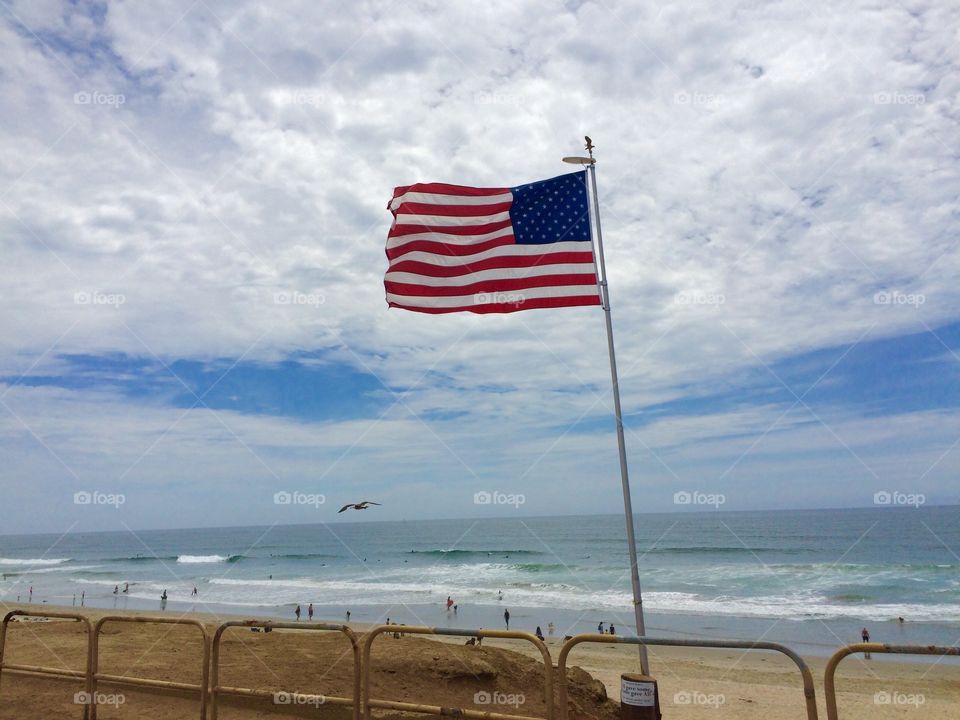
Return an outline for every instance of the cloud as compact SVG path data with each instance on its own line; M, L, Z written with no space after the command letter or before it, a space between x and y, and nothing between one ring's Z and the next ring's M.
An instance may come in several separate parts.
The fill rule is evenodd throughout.
M400 409L481 423L493 416L512 423L513 432L481 441L488 449L510 458L516 438L543 433L543 412L563 430L582 415L599 424L605 416L593 400L609 383L600 313L584 309L496 317L425 317L387 310L383 298L385 205L393 186L426 179L501 187L565 172L559 162L588 132L598 145L598 176L625 406L634 415L652 405L704 394L786 357L853 343L935 331L957 319L959 183L956 169L957 9L935 4L835 8L827 17L799 3L721 8L707 3L659 8L622 3L468 6L430 3L348 5L320 15L313 4L199 3L92 5L12 3L0 26L5 55L0 132L0 235L7 272L0 286L0 357L10 376L63 373L63 355L126 355L156 362L237 360L270 363L319 350L405 395ZM367 449L363 476L372 482L394 451L427 468L434 488L463 465L384 444ZM167 426L168 410L126 400L130 413L156 413L146 434ZM761 402L723 420L760 431L751 418L767 406ZM98 444L104 457L122 453L123 430ZM608 461L605 438L593 452Z

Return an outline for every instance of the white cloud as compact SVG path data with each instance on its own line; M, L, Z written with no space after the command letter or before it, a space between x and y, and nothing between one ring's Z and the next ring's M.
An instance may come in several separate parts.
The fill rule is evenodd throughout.
M71 4L16 2L0 28L4 52L0 144L0 236L6 268L0 287L0 358L11 374L57 370L57 354L121 352L164 359L238 357L273 361L300 350L329 349L398 387L417 381L429 367L452 379L450 391L425 383L408 399L412 407L497 415L532 431L538 402L571 423L594 401L591 393L560 397L555 393L584 382L603 391L608 383L601 315L589 310L532 313L509 317L422 317L385 309L381 281L388 198L394 185L427 179L498 186L563 173L558 157L575 151L585 132L595 138L623 386L628 410L685 394L691 384L719 384L739 370L824 346L915 332L955 319L958 295L956 131L958 10L945 5L845 7L817 14L802 3L730 7L706 3L658 8L633 3L463 6L430 3L346 5L322 14L312 3L273 5L185 2L108 4L102 20ZM274 303L276 292L322 295L322 304L291 307ZM878 290L924 296L923 305L877 305ZM79 292L124 295L123 305L77 305ZM682 291L724 295L720 306L677 304ZM492 396L481 389L506 378L520 389L509 396ZM118 443L103 439L103 453L116 453Z

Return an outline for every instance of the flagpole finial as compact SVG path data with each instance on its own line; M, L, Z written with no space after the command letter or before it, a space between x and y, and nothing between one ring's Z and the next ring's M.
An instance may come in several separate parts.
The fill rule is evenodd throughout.
M596 160L594 159L593 152L594 147L592 140L589 136L584 136L585 142L585 149L589 152L589 157L573 156L569 156L562 158L563 162L571 164L580 165L591 166L595 165Z

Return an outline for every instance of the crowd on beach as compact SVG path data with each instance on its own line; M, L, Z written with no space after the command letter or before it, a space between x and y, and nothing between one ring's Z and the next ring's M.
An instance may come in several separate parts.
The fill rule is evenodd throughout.
M605 622L599 621L596 633L614 636L616 632L615 624L611 623L605 628ZM459 609L459 604L453 600L452 596L448 595L446 601L446 609L448 613L456 615ZM125 583L121 591L119 585L115 585L112 594L116 596L129 594L129 583ZM511 615L508 609L504 609L503 617L506 630L510 631L510 623ZM871 635L865 626L861 632L861 641L869 644ZM307 605L307 620L312 622L314 615L314 606L312 602ZM160 597L162 611L166 609L168 595L165 588ZM534 635L541 641L546 640L541 627L537 624ZM300 604L296 604L294 611L295 619L299 622L303 612ZM556 631L556 627L552 621L547 624L548 636L553 636ZM33 603L34 588L30 585L28 591L27 603ZM79 607L85 607L86 592L82 591L79 598ZM482 638L471 638L466 644L481 644ZM198 589L194 585L190 599L197 598L199 594ZM345 614L346 621L350 622L352 612L348 609ZM497 602L503 601L504 596L502 591L498 591ZM905 623L905 619L901 615L896 620L901 624ZM77 606L78 597L73 595L73 605ZM385 625L395 624L387 617ZM870 659L870 652L864 652L865 659ZM17 602L21 602L21 596L17 595ZM400 637L401 633L394 633L394 637Z
M445 605L448 614L457 615L460 605L448 594ZM304 614L301 604L297 603L294 608L293 613L298 623ZM306 614L308 622L312 621L314 616L314 607L312 602L307 605ZM510 620L511 616L509 609L505 609L503 615L506 630L510 631ZM534 634L540 640L544 642L545 638L541 626L537 624ZM548 636L553 636L557 630L555 625L552 621L547 624ZM481 644L482 638L472 638L467 644ZM499 591L497 601L503 601L503 592ZM351 612L346 610L346 621L350 622ZM611 623L609 634L615 634L615 628ZM397 624L391 622L390 618L386 618L385 625ZM599 631L604 633L602 621L599 627ZM394 637L400 637L401 633L394 633Z

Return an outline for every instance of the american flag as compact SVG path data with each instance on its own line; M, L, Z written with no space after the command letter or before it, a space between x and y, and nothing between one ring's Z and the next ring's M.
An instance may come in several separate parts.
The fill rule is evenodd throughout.
M523 310L600 304L591 236L585 171L510 188L478 188L438 183L421 183L397 188L388 207L394 216L386 247L389 266L384 279L388 306L426 313L470 312L479 313L505 313Z

